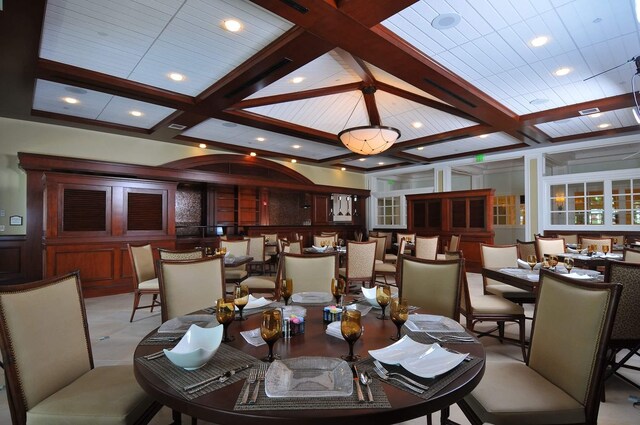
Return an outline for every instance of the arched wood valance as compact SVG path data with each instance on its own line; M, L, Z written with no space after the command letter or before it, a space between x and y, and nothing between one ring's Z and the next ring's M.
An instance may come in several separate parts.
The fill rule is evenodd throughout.
M314 183L306 177L299 173L283 165L267 160L255 157L238 155L222 154L207 155L192 157L166 163L162 167L182 169L190 169L234 175L239 175L258 178L259 179L301 183L305 184L314 185Z

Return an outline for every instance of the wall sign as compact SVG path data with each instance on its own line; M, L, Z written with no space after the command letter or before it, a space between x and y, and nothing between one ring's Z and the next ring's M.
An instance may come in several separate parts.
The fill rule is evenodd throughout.
M23 224L23 220L22 216L13 215L15 216L10 216L9 223L12 226L22 226Z

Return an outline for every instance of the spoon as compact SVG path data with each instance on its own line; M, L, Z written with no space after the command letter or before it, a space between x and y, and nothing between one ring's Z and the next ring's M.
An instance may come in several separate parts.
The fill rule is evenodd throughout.
M372 380L371 375L367 372L361 372L360 375L360 380L362 384L366 387L368 396L368 400L369 402L373 402L374 401L372 393L370 388L370 384Z

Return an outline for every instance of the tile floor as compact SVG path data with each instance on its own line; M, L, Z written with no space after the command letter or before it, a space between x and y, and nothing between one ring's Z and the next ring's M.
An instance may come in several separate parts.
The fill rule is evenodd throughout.
M131 293L112 296L86 299L86 303L93 353L96 366L115 364L131 364L133 352L138 342L150 331L160 325L161 321L159 311L138 310L133 323L129 323L132 299ZM634 408L627 398L631 395L640 397L640 390L615 377L607 382L606 389L607 401L601 405L598 423L602 425L640 425L640 409ZM503 359L521 359L520 347L509 344L500 344L496 339L485 337L480 340L485 345L488 361L499 361ZM4 386L0 392L0 424L11 424ZM150 423L155 424L168 424L172 423L170 410L164 407ZM482 293L481 276L469 272L468 277L472 293ZM451 408L451 418L461 424L469 423L456 405ZM517 329L516 325L508 325L506 331L512 336L516 336ZM404 423L407 424L426 424L426 419L422 417ZM640 373L625 373L636 382L640 382ZM190 424L190 419L183 416L183 423ZM437 413L434 417L434 423L440 423ZM207 422L198 421L199 425Z

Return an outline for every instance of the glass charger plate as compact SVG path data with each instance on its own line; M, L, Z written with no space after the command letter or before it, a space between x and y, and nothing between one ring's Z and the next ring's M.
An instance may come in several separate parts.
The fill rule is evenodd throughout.
M416 332L463 332L466 330L459 323L449 318L437 315L421 314L413 314L408 317L407 323L405 321L405 326L410 330Z
M370 350L369 354L376 359L384 363L400 365L409 372L417 376L424 378L433 378L449 371L464 361L468 354L462 353L454 353L446 350L436 343L432 344L424 344L414 341L406 335L397 342L385 348L376 350Z
M315 357L299 357L282 360L276 360L270 365L265 378L265 392L268 397L320 397L351 396L353 389L352 373L346 361L337 358Z
M319 292L300 292L292 295L292 301L299 303L318 304L330 302L334 299L331 293Z
M210 328L218 325L218 322L215 316L211 315L187 315L174 318L167 321L161 325L157 332L160 333L185 333L193 323L203 328Z

